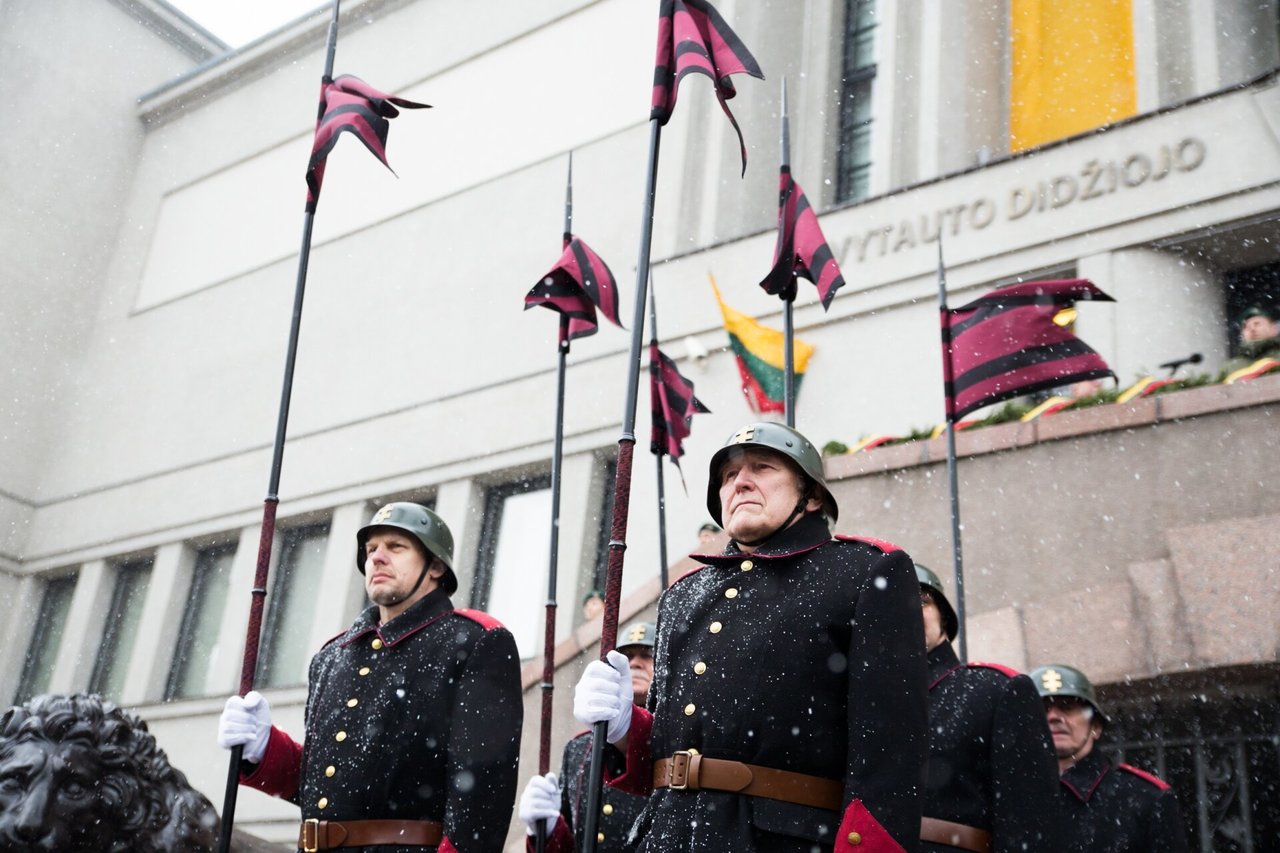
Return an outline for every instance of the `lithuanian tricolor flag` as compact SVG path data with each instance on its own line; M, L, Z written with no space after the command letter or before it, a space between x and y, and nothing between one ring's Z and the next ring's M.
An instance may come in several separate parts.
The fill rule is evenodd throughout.
M752 411L758 413L784 413L785 349L784 334L780 331L763 326L750 317L725 304L713 276L709 276L723 319L741 376L743 392ZM794 342L795 376L795 390L798 395L808 361L814 351L814 347L796 338Z
M1010 151L1017 152L1083 132L1137 113L1132 0L1011 0L1012 74L1010 97Z

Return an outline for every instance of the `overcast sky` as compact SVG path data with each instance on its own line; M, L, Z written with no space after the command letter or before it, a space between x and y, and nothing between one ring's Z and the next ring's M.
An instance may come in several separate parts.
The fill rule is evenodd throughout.
M330 5L324 0L167 0L175 7L233 47L238 47L319 7Z

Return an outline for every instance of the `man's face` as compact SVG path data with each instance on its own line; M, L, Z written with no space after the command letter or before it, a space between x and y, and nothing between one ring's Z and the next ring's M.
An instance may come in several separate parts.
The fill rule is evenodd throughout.
M1265 316L1255 315L1246 319L1242 325L1240 334L1242 342L1251 342L1270 339L1280 335L1280 329L1276 322Z
M1060 764L1069 766L1084 758L1092 750L1094 743L1101 733L1102 723L1095 718L1094 708L1082 699L1064 696L1044 699L1047 720L1055 752Z
M794 513L801 498L800 477L784 456L771 450L756 448L746 448L729 455L719 471L719 495L724 530L737 542L751 542L765 538L781 528ZM809 498L805 503L805 512L821 509L821 499Z
M646 704L648 692L653 678L654 663L652 649L646 646L634 645L618 649L628 658L632 682L633 698L634 704L642 706Z
M947 639L943 624L943 619L941 611L934 600L931 592L927 589L921 587L920 593L924 626L924 634L926 651L931 651Z
M385 608L408 603L407 598L417 582L426 562L426 555L420 544L408 533L392 528L377 528L368 535L365 546L365 586L369 599L381 607ZM414 601L438 587L441 571L433 570L417 590Z

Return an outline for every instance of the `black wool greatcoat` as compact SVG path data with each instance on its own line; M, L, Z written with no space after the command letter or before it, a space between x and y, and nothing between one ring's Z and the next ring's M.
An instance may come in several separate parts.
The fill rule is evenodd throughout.
M303 745L274 727L263 762L241 782L300 805L303 820L431 820L443 823L444 841L436 848L388 845L342 849L356 853L496 853L501 850L511 817L517 780L518 746L523 712L519 657L512 635L493 618L477 611L454 610L447 593L438 588L383 625L376 605L365 610L348 631L328 642L311 660Z
M1155 776L1128 765L1114 763L1096 748L1061 775L1061 795L1065 811L1067 848L1071 851L1094 853L1186 853L1189 849L1177 799L1167 783Z
M991 832L993 853L1057 853L1061 848L1058 826L1058 770L1042 702L1031 679L998 665L960 662L949 640L929 651L929 747L923 815ZM929 853L955 853L962 848L927 842L922 847Z
M653 791L632 833L639 851L723 851L875 853L919 850L922 776L926 750L927 685L919 589L910 557L886 543L831 538L825 518L812 512L747 556L731 543L723 555L695 556L706 565L678 580L659 600L654 677L646 710L635 709L628 743L627 772L610 784L639 793ZM652 789L652 762L691 748L710 758L731 760L835 780L844 786L840 812L721 791Z

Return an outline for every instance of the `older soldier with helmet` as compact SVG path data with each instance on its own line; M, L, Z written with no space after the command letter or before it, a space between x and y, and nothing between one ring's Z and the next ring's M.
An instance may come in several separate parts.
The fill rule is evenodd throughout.
M1116 763L1095 748L1108 721L1097 700L1093 686L1082 672L1070 666L1055 664L1033 670L1031 677L1042 699L1060 771L1061 793L1070 848L1095 853L1184 853L1189 849L1178 803L1169 785L1156 776L1123 763Z
M298 839L299 850L346 850L385 853L496 851L502 847L515 795L522 702L518 653L512 635L492 617L476 611L454 609L449 596L458 588L452 565L453 541L448 527L432 510L414 503L400 502L383 506L357 534L356 565L372 603L347 631L325 644L311 660L303 745L272 725L268 703L258 692L228 699L220 723L218 741L225 748L244 745L241 783L299 804L303 820Z
M952 645L959 623L936 573L916 562L929 671L929 747L921 835L926 852L941 853L964 850L980 853L1011 853L1016 850L1043 853L1061 849L1055 819L1057 812L1057 775L1049 734L1035 687L1028 677L995 663L961 663Z
M704 565L675 582L660 599L654 682L646 709L632 709L622 655L589 664L575 694L575 716L584 723L606 722L609 741L627 752L626 773L610 784L650 797L632 833L641 852L725 850L875 852L920 850L921 780L926 750L927 697L918 588L909 556L881 541L831 536L839 508L826 484L820 454L801 433L777 423L756 423L737 431L711 459L707 510L731 537L724 553L695 556Z
M518 810L529 835L526 848L532 850L538 821L546 821L548 853L565 853L582 848L584 825L583 809L586 803L588 770L592 749L592 732L588 730L571 739L565 746L559 780L554 773L530 778L522 795ZM597 836L596 850L603 853L625 850L629 830L645 803L646 798L611 787L603 792ZM641 707L645 705L653 676L653 650L656 626L648 622L636 622L620 632L618 650L628 661L633 703ZM625 759L622 753L611 745L604 750L606 778L615 778L625 771Z

